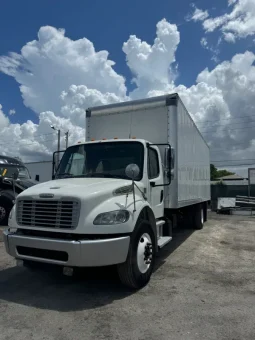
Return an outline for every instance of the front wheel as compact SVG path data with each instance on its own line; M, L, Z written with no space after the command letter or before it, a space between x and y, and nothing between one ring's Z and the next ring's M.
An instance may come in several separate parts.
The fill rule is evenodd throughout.
M6 226L8 222L9 213L10 213L12 207L5 200L1 200L0 205L0 225L2 226Z
M138 289L146 285L149 281L153 270L155 259L155 238L153 233L152 228L148 222L141 222L134 232L131 238L128 256L125 262L117 266L120 279L123 284L129 287L134 289Z

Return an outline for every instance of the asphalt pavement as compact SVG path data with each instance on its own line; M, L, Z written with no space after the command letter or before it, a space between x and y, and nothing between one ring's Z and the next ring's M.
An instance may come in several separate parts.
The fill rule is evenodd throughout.
M0 339L25 340L58 339L65 340L69 339L154 340L199 340L203 339L214 340L255 340L255 219L235 216L221 216L213 214L202 231L183 229L176 231L172 242L161 251L157 259L155 271L149 284L138 292L132 292L120 285L114 268L87 270L82 275L72 278L65 277L55 268L32 271L15 266L15 261L5 253L3 243L0 244Z

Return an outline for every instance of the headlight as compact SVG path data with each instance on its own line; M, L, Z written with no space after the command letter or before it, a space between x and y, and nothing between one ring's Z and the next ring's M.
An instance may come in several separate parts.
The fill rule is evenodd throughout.
M124 223L128 221L130 215L128 211L126 210L115 210L117 211L113 211L99 214L95 219L93 223L95 225L111 225L120 224Z

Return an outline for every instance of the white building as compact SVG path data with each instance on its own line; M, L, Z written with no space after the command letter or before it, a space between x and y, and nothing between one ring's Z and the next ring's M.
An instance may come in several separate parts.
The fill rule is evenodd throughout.
M35 162L25 163L26 166L33 180L38 180L38 182L44 182L48 181L52 179L52 161L42 161L40 162Z

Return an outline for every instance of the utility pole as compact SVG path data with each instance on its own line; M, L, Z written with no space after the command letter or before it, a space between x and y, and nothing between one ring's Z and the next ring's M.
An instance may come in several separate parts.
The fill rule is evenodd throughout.
M65 137L66 145L66 149L68 146L68 141L69 135L69 131L68 131L66 132L65 133Z
M58 134L57 149L58 153L57 154L57 160L56 162L58 167L59 163L59 159L60 143L60 137L61 131L60 129L56 129L52 124L51 127L51 128L59 133Z
M58 128L58 141L57 152L58 150L57 159L57 165L59 165L59 158L60 144L60 132L61 132Z

